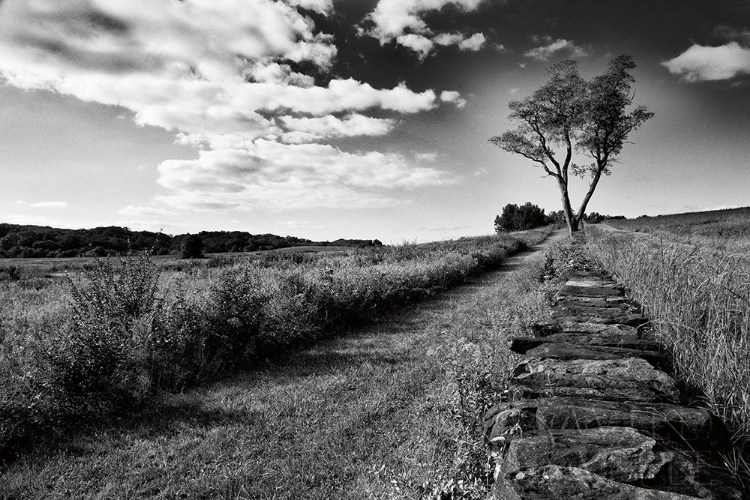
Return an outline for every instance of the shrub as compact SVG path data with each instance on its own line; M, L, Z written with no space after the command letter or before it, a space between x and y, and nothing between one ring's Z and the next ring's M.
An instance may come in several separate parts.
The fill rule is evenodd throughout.
M204 247L203 240L197 235L188 234L181 240L180 247L181 257L185 259L204 258L204 253L203 255Z
M120 259L120 269L115 269L111 259L97 259L94 266L84 272L85 278L76 282L69 278L73 303L73 330L61 339L52 357L52 365L61 387L71 404L80 404L82 400L97 400L115 405L143 398L151 387L146 363L148 356L147 347L156 305L156 295L159 273L147 253L137 257L130 255Z

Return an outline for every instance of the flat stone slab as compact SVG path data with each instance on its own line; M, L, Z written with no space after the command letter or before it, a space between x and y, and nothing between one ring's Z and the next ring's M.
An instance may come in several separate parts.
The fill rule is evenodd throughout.
M662 403L619 402L570 398L540 398L540 399L498 403L488 410L484 417L485 438L495 448L504 446L508 439L516 434L549 429L586 429L609 426L631 427L653 436L660 436L686 443L695 449L716 451L725 448L729 441L729 435L723 424L705 409L691 408Z
M579 277L573 277L569 278L565 281L565 285L573 286L590 287L618 287L617 283L613 280L608 278L602 278L590 276L581 276Z
M531 358L520 364L511 380L509 394L512 399L548 397L554 396L612 400L613 401L676 402L680 396L673 378L662 371L656 369L645 360L638 358L631 358L612 360L560 360Z
M603 315L607 316L611 315L628 314L633 314L625 305L615 304L611 304L600 306L566 300L565 301L561 301L551 310L556 311L566 311L570 314L577 315Z
M551 322L538 323L531 325L532 331L536 337L546 337L554 334L563 333L570 333L611 334L631 334L635 336L639 335L639 330L636 326L621 324L606 324L585 322L573 321L563 321L559 320Z
M574 311L557 310L553 310L551 315L553 319L563 322L585 323L606 324L621 324L633 326L639 326L648 323L648 318L640 314L634 314L628 313L608 315L606 316L602 315L574 314Z
M567 270L561 275L562 279L566 280L585 279L597 279L613 281L613 280L610 274L604 271L586 270Z
M598 297L568 296L556 299L556 303L563 303L585 305L603 307L609 307L617 305L625 304L629 302L627 298L618 296Z
M644 359L656 368L663 369L668 367L668 364L663 356L658 351L606 346L586 345L579 345L574 343L564 342L558 342L554 343L545 343L527 351L526 355L534 358L545 359L574 360L574 359L589 360L607 360L622 359L634 357Z
M528 468L552 465L580 468L619 482L633 482L655 478L665 464L669 463L675 457L675 453L657 442L653 437L648 436L628 427L601 427L581 430L549 430L542 432L531 432L511 440L503 454L503 463L499 473L517 472Z
M559 298L571 296L590 297L619 297L624 296L624 292L621 287L613 286L587 286L565 285L557 292L557 297Z
M565 499L586 500L691 500L699 497L666 491L648 489L611 480L589 471L574 467L566 467L554 465L529 468L523 471L513 472L497 477L491 498L498 500L561 500Z
M544 337L516 337L511 339L511 350L520 354L525 354L529 350L544 344L551 343L568 343L580 346L592 346L615 347L627 349L635 349L643 351L659 351L659 345L656 341L646 339L632 332L621 333L616 331L611 333L596 333L574 332L555 333Z

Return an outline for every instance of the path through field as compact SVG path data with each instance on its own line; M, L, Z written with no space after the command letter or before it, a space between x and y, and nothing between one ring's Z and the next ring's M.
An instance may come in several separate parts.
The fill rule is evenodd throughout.
M493 364L495 369L515 362L505 342L523 315L536 315L534 301L518 298L529 291L543 259L542 248L565 235L559 231L538 248L510 259L501 269L434 298L391 314L377 323L216 384L166 398L156 409L137 415L126 415L110 429L87 430L64 449L16 462L0 476L0 498L322 498L421 498L450 482L472 451L483 447L468 442L467 419L475 418L461 413L469 404L461 399L460 384L466 367Z

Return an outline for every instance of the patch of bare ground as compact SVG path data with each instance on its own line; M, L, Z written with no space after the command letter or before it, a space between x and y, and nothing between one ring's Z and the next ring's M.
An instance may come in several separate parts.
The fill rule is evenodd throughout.
M539 278L544 260L544 252L530 251L509 259L501 269L417 305L405 307L374 324L273 361L225 381L165 398L144 412L122 416L110 426L93 428L64 444L42 449L11 464L0 476L0 498L95 498L99 499L166 498L280 499L285 498L410 498L484 498L493 466L487 463L482 436L481 415L494 394L502 390L517 358L507 348L510 336L521 334L547 312ZM545 243L563 236L558 233Z

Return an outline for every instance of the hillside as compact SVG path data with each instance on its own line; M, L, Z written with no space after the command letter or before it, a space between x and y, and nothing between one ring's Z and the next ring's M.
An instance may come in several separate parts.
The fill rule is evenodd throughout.
M0 258L86 257L91 256L119 255L129 250L138 251L150 250L155 255L179 254L181 242L188 234L172 235L146 231L132 231L125 227L112 226L89 229L65 229L40 226L0 223ZM358 247L381 246L380 240L340 239L333 241L316 242L306 239L289 236L280 236L272 234L253 234L241 231L202 231L197 234L203 242L203 252L208 253L246 252L304 246L343 246Z

